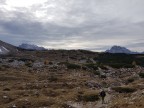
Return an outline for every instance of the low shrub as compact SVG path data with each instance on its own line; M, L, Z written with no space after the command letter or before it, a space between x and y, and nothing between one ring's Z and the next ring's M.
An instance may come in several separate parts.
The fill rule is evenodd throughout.
M28 67L32 67L32 61L29 61L24 64Z
M54 76L51 76L47 79L51 82L54 82L58 80L58 78Z
M74 107L73 107L65 103L61 105L61 108L76 108Z
M109 87L109 85L106 81L102 81L101 84L102 87L107 88Z
M100 75L100 72L98 71L94 71L93 74L96 75Z
M108 64L113 68L118 68L116 69L123 68L133 68L135 67L131 64L118 63L113 63L115 64Z
M14 76L0 76L0 81L11 81L20 80L21 78Z
M100 75L100 78L107 78L106 75Z
M17 60L20 61L26 62L30 61L34 62L34 60L27 58L21 58Z
M4 67L0 65L0 71L5 71L7 69L5 68Z
M44 63L44 65L47 65L49 63L48 60L45 60Z
M2 65L2 67L6 69L11 67L8 65Z
M108 70L108 69L105 65L101 64L97 65L102 69L104 70Z
M86 67L93 70L97 70L98 68L97 64L89 63L91 64L85 64Z
M10 91L10 89L8 88L4 88L3 91Z
M51 61L47 64L52 65L53 65L53 61L52 63Z
M127 81L127 83L131 83L135 81L135 78L128 78Z
M135 88L125 87L113 87L112 89L117 92L122 93L131 93L136 91L136 89Z
M144 72L140 72L142 73L139 73L139 76L142 78L144 78Z
M11 59L7 61L9 62L10 63L11 63L15 60Z
M99 99L99 95L96 93L97 94L93 93L85 93L83 94L78 94L77 97L77 101L91 102L98 101Z
M80 69L82 67L80 65L69 63L66 64L66 65L68 69Z

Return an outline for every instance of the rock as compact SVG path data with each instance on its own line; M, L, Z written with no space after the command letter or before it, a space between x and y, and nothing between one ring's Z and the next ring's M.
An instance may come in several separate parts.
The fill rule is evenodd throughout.
M12 106L11 108L17 108L15 104L13 105Z
M7 99L9 97L7 96L3 96L3 99Z
M85 85L90 88L101 88L101 85L97 83L93 82L86 82Z
M42 62L35 62L37 63L33 63L33 68L39 68L44 66L44 63Z

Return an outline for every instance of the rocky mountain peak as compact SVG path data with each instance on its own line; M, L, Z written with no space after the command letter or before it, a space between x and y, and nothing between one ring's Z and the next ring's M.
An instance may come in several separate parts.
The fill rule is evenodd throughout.
M124 47L118 46L113 46L108 50L106 50L106 52L111 53L119 53L132 54L137 54L137 52L134 52Z

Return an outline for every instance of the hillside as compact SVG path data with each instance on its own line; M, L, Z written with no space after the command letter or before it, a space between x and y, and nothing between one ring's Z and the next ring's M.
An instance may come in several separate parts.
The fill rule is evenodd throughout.
M143 92L144 88L144 70L144 55L140 54L135 55L121 54L97 53L89 51L83 50L59 50L37 51L29 51L25 50L15 55L7 56L0 58L0 108L8 108L6 107L15 108L48 108L46 107L53 108L109 108L143 108L144 106L143 102L144 100ZM107 94L106 99L106 104L102 104L98 93L104 88Z

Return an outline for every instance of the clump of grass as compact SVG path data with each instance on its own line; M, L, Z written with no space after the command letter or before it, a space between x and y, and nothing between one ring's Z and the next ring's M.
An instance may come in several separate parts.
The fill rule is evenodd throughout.
M97 65L102 69L104 70L108 70L108 69L105 65L101 64Z
M92 102L99 100L99 96L96 94L88 94L86 95L78 95L78 98L77 96L78 101Z
M22 79L15 76L0 76L0 81L12 81L19 80Z
M131 83L135 81L135 79L136 78L132 77L127 79L127 83Z
M10 91L10 89L8 88L4 88L3 91Z
M144 78L144 72L140 72L142 73L139 73L139 76L142 78Z
M85 64L86 67L93 70L97 70L98 68L97 64L89 63L90 64Z
M7 65L0 65L0 71L5 71L9 68L11 67Z
M54 97L56 97L60 95L60 92L58 91L51 90L45 89L42 91L45 96Z
M100 78L107 78L107 76L105 75L100 75Z
M0 66L0 71L5 71L7 69L1 65Z
M117 92L122 93L131 93L136 91L136 89L131 87L113 87L112 89Z
M27 101L25 101L25 99L18 100L14 101L14 104L19 108L28 108L30 106L32 108L41 108L39 107L43 108L41 107L47 107L45 106L50 107L55 104L55 100L51 98L51 99L46 98L48 97L42 96L38 98L33 97L27 98Z
M134 68L134 65L130 64L118 63L114 63L112 64L108 64L113 68L118 68L116 69L123 68Z
M58 78L53 75L48 78L48 79L50 82L54 82L58 80Z
M77 96L77 101L91 102L98 101L99 99L99 94L96 92L79 92Z
M74 107L73 107L65 103L64 102L61 106L61 108L76 108Z
M100 72L98 71L93 71L93 74L96 75L100 75Z
M24 64L28 67L32 67L32 61L28 61Z
M77 64L67 63L66 64L67 68L70 69L80 69L81 67L81 66Z

